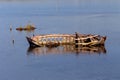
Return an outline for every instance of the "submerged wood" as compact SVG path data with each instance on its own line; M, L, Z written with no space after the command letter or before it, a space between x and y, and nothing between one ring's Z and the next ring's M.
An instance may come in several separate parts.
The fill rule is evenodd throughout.
M59 46L61 44L59 42L53 43L55 42L49 42L45 44L45 46L51 48Z
M38 35L30 37L26 37L31 47L32 46L44 46L44 45L48 47L56 47L63 44L69 44L76 45L76 47L79 46L84 46L82 47L87 46L97 46L104 45L106 38L106 36L95 35L91 34L82 34L77 33L73 34L48 34Z

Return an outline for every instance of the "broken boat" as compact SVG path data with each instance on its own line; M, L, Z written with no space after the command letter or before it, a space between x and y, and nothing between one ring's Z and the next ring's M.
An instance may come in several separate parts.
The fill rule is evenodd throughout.
M26 37L28 42L29 42L30 46L35 47L45 46L48 47L56 47L63 44L77 45L80 46L97 46L104 45L104 44L106 40L106 36L97 35L89 34L80 34L76 32L74 33L76 34L47 34L35 35L31 37L26 36L28 37Z

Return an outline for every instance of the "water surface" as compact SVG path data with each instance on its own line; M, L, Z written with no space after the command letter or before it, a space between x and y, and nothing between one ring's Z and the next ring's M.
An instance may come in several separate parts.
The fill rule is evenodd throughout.
M114 80L119 80L120 78L119 73L120 75L120 66L119 59L120 61L119 55L120 57L119 51L120 37L119 39L120 30L120 26L119 28L120 22L120 1L118 0L68 0L54 0L50 1L46 0L46 1L37 2L31 3L33 2L23 2L25 3L19 2L1 2L0 5L0 49L0 80L41 80L54 80L52 79L59 80ZM65 33L74 34L74 32L77 32L87 34L91 33L92 34L96 34L105 35L107 36L107 40L105 44L105 51L104 53L104 49L99 49L103 51L99 52L85 51L79 51L77 54L74 50L73 51L71 46L68 46L64 48L60 46L60 47L50 49L46 48L41 48L29 49L29 45L25 37L28 36L40 34L59 33ZM23 32L15 31L16 27L23 26L24 26L30 23L35 25L37 29L35 31L31 32L21 31ZM12 26L12 31L9 30L10 26Z

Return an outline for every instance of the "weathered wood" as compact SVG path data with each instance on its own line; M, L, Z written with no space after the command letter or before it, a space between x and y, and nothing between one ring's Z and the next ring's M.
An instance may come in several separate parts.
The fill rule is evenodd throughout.
M49 34L47 35L39 35L35 37L32 38L34 39L40 43L38 44L47 44L47 42L55 42L53 43L59 42L61 44L65 44L72 43L74 38L74 36L73 35L63 34L51 34L53 35ZM38 40L36 40L36 39L37 39Z
M85 46L98 45L104 44L105 40L106 40L106 36L102 36L89 34L88 35L84 34L80 34L77 33L73 34L51 34L39 35L31 37L29 38L34 41L28 42L31 43L32 42L36 44L37 45L48 45L48 43L52 45L52 46L56 46L59 42L60 46L62 44L73 44L77 47L75 48L79 47L79 45Z

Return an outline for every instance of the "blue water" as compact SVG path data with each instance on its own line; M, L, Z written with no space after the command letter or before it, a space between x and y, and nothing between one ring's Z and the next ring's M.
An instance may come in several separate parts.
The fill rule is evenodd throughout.
M120 1L118 0L50 0L52 1L45 0L47 1L29 2L1 2L0 5L0 80L56 80L110 80L120 80L120 62L119 64L120 58L119 48L120 40L120 36L119 38L120 30ZM59 48L52 49L48 49L48 52L44 51L44 49L40 48L39 48L37 53L33 51L29 53L28 51L29 47L29 45L25 37L28 36L35 34L35 35L40 34L61 33L65 33L74 34L72 33L77 32L87 34L91 33L92 34L98 34L107 36L107 39L105 45L106 53L102 52L101 53L97 53L81 52L77 54L73 51L68 51L70 50L63 52L64 51L56 52ZM23 32L17 31L16 32L16 27L28 25L26 24L33 24L35 25L37 29L35 31L31 32L21 31ZM10 26L12 26L12 31L9 30Z

